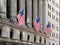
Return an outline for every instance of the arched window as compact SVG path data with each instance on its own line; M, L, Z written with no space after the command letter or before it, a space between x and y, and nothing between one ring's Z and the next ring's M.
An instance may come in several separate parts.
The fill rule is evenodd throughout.
M46 38L44 38L44 44L46 44Z
M40 36L39 42L41 43L41 39L42 40Z
M13 29L11 29L10 32L10 38L13 38Z
M54 45L54 44L55 43L51 44Z
M22 37L23 35L22 31L20 31L20 40L22 40Z
M29 41L30 37L30 35L27 35L27 41Z
M34 35L34 42L36 42L36 35Z

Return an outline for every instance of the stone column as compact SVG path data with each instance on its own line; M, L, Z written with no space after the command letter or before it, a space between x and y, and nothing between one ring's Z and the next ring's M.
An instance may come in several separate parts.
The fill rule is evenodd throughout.
M6 8L6 0L0 0L0 17L5 18L6 18L6 11L7 13Z
M11 20L12 18L13 22L16 22L16 18L17 12L17 0L11 0Z
M37 0L33 0L33 20L34 22L37 17L37 13L38 15L37 10L38 10L37 5Z
M39 43L39 35L37 35L36 39L36 43Z
M44 44L44 37L42 37L42 41L41 44Z
M20 6L20 11L24 9L24 16L25 14L25 0L18 0L20 1L19 4L20 2L19 8Z
M27 25L30 27L32 27L32 0L27 0Z
M46 38L46 45L49 45L49 38Z
M44 23L44 11L43 13L44 9L44 6L42 0L39 0L39 16L41 19L41 25L43 29Z
M41 32L45 32L43 30L45 23L45 19L46 13L45 15L46 11L45 4L44 5L45 1L46 0L42 1L44 0L39 0L39 16L41 20L41 30L42 28Z

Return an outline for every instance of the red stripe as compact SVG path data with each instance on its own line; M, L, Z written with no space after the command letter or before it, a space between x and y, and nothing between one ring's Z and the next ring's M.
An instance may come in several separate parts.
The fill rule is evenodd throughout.
M34 25L35 30L38 32L40 29L40 23L38 23L35 21L33 25Z
M18 26L24 25L25 23L25 16L24 15L22 16L21 17L19 13L17 16L18 22Z
M51 28L48 28L44 27L44 30L47 36L48 35L51 33Z

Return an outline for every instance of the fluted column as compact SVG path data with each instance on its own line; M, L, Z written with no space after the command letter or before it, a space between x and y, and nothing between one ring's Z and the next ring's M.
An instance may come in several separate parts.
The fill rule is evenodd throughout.
M32 27L32 0L27 0L27 25L30 27Z
M20 6L19 4L20 10L20 11L24 9L24 16L25 14L25 0L19 0Z
M37 5L37 0L33 0L33 20L35 20L36 19L38 14L37 11L38 10Z
M6 11L7 13L6 8L6 0L0 0L0 15L2 18L6 18Z
M13 21L16 21L16 17L17 11L17 0L11 0L11 19L13 19Z
M42 0L39 0L39 16L41 19L41 23L43 29L44 23L44 5Z

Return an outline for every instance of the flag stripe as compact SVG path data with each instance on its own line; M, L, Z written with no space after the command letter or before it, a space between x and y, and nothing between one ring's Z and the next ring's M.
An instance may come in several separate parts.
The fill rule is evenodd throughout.
M18 26L24 25L25 23L25 19L24 10L22 10L17 16L18 22Z
M40 28L41 24L40 26L40 21L38 24L35 20L33 24L36 31L39 32Z
M49 35L51 32L51 27L48 27L48 29L45 25L44 29L44 33L45 31L46 35Z

